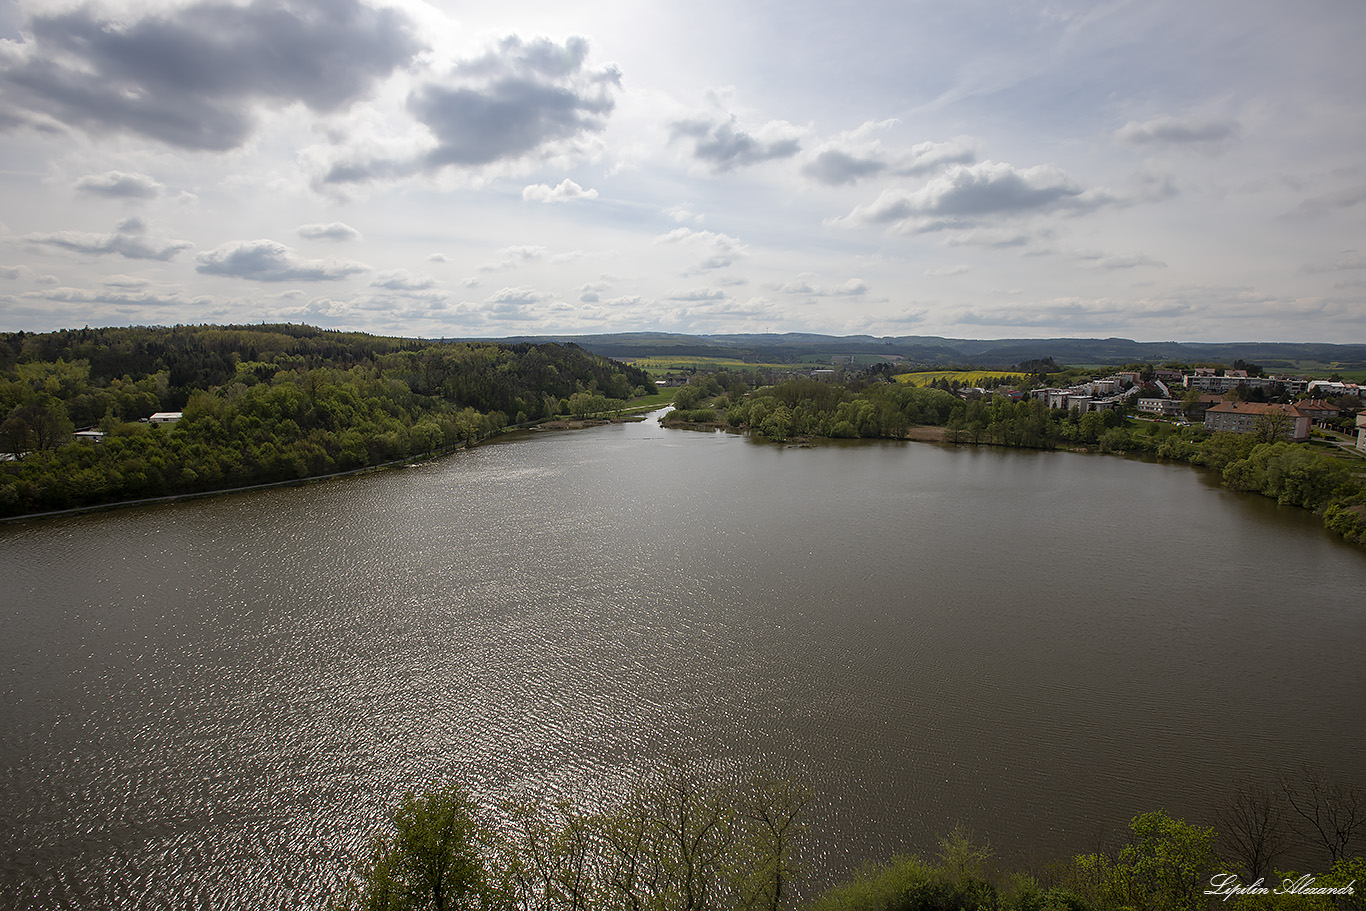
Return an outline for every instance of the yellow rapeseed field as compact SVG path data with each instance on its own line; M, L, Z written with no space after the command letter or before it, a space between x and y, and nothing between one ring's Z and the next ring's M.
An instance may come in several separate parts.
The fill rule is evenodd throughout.
M895 375L894 379L899 382L920 386L926 386L942 378L951 383L956 379L961 386L980 386L984 380L997 378L1004 379L1021 378L1020 374L1003 371L994 371L980 370L978 371L922 371Z

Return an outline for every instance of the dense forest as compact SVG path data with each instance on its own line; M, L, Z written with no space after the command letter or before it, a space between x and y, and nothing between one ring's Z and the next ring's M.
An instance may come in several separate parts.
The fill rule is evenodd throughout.
M1279 438L1279 427L1268 426L1263 434L1208 433L1201 425L1180 427L1155 421L1136 426L1118 411L1078 413L1049 408L1041 401L984 396L965 401L945 389L859 379L843 384L796 379L749 391L754 374L720 373L695 377L676 392L668 423L718 425L754 432L776 442L805 438L906 438L914 426L940 427L946 442L1037 449L1065 448L1142 455L1201 466L1219 472L1225 485L1236 490L1263 494L1281 503L1316 511L1328 526L1354 542L1366 544L1366 489L1360 465Z
M592 811L562 800L482 807L457 785L405 796L334 904L337 908L364 911L410 911L446 908L515 911L776 911L803 906L811 911L1196 911L1211 908L1275 911L1334 911L1366 908L1366 861L1360 854L1366 822L1366 794L1307 768L1301 777L1238 789L1212 825L1197 825L1159 810L1136 815L1110 844L1027 871L1001 864L988 842L955 825L929 857L901 856L857 871L846 881L799 899L812 795L808 790L768 775L736 782L671 770ZM1316 872L1290 872L1282 861L1293 852Z
M443 451L487 437L508 425L546 418L589 402L605 406L655 389L647 374L570 345L444 344L286 326L83 329L42 334L0 334L0 479L0 516L313 477ZM75 442L73 432L88 427L105 433L101 443ZM146 422L153 413L183 411L179 422L157 426Z
M928 336L875 337L871 336L830 336L810 333L693 335L653 332L592 335L518 337L519 342L575 341L589 350L612 357L634 357L652 355L735 358L751 363L798 363L812 361L830 363L833 357L879 358L926 367L955 364L1006 369L1033 360L1049 358L1079 364L1110 364L1137 361L1231 362L1239 358L1255 360L1271 369L1300 369L1295 365L1312 363L1334 369L1355 371L1366 368L1366 345L1315 343L1239 343L1139 342L1120 338L1090 339L1066 338L974 340Z

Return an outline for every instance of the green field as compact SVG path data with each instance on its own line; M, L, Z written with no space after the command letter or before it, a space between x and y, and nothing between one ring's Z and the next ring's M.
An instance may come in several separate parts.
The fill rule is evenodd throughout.
M893 378L898 382L921 386L926 386L943 379L951 383L956 380L960 386L979 386L983 380L996 379L1022 378L1020 373L1003 371L977 370L979 371L923 371L899 374Z

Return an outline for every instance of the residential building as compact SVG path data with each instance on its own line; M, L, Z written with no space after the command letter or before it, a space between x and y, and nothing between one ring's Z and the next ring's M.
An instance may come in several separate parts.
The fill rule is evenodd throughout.
M1269 390L1277 386L1284 387L1285 391L1291 394L1296 394L1304 388L1306 381L1289 377L1248 377L1245 371L1228 371L1222 376L1217 376L1208 368L1201 368L1193 374L1184 377L1183 382L1186 388L1209 393L1222 393L1237 388L1257 388Z
M1309 416L1313 425L1322 426L1338 419L1341 415L1340 409L1336 406L1324 401L1312 399L1307 399L1295 403L1295 407L1302 413Z
M1359 396L1361 392L1359 384L1325 380L1312 380L1307 385L1307 391L1313 394L1317 393L1322 395L1343 396L1350 395Z
M1207 409L1204 420L1205 427L1212 432L1253 433L1269 420L1285 421L1284 437L1293 441L1307 440L1310 435L1310 416L1302 413L1292 405L1239 402L1224 402Z
M1140 412L1168 416L1179 416L1182 412L1181 402L1173 399L1156 398L1139 398L1136 408Z

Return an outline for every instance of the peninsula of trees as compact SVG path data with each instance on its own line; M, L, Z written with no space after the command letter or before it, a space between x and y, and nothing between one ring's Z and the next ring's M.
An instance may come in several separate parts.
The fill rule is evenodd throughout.
M327 331L304 326L268 326L81 329L41 334L0 333L0 517L314 477L445 451L481 439L510 426L587 408L606 410L610 404L655 390L646 373L569 344L442 343ZM158 426L147 421L152 414L178 412L180 420ZM75 430L97 431L98 444L75 442Z

